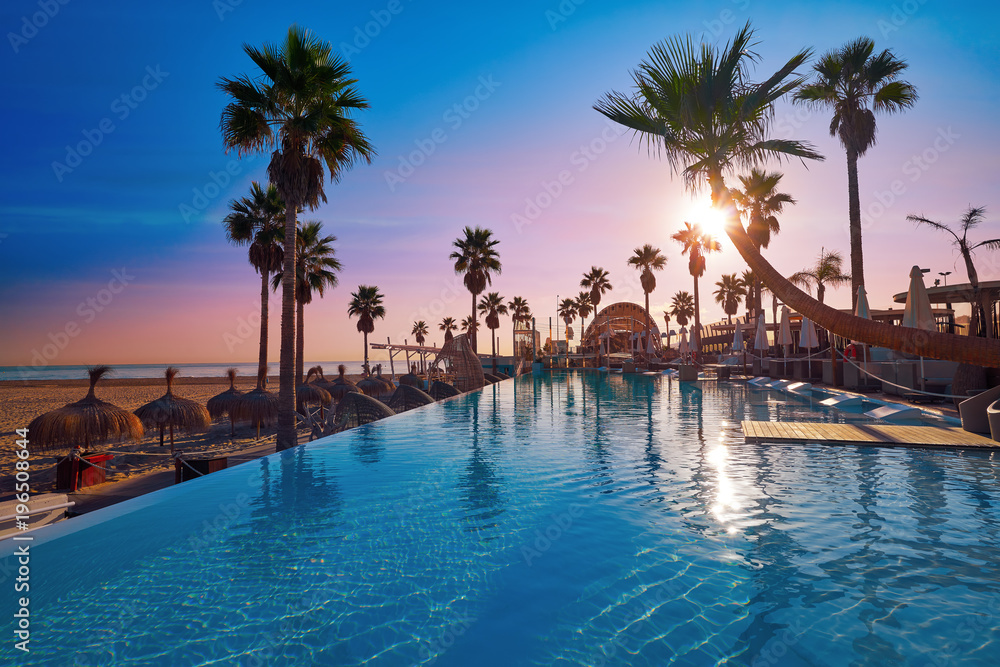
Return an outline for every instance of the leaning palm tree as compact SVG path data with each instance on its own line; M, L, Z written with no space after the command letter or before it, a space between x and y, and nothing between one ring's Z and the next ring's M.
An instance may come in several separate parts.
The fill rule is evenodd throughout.
M639 248L635 248L632 255L628 260L628 264L636 268L640 273L640 281L645 297L645 315L646 319L645 328L647 336L650 335L651 327L649 308L649 296L656 286L656 280L652 270L661 270L665 267L667 259L658 248L646 244Z
M964 261L972 291L972 315L970 319L969 335L979 335L980 322L987 338L994 337L993 309L988 296L985 296L980 288L978 274L973 261L974 250L983 247L992 250L1000 249L1000 239L992 239L972 244L967 239L968 231L979 225L983 220L985 213L985 207L969 207L959 222L961 236L948 225L930 220L921 216L908 215L907 220L949 233L954 239L953 245L956 246Z
M744 296L748 295L742 279L736 274L732 274L723 274L720 279L716 284L717 288L714 293L716 303L720 304L728 317L728 323L732 324L732 316L737 313L741 302Z
M834 110L829 135L838 137L847 154L850 234L851 242L852 305L856 305L858 288L864 284L861 216L858 177L858 158L865 155L869 148L875 145L877 132L875 112L896 113L912 107L918 98L916 87L900 78L909 65L887 49L875 55L875 43L869 37L860 37L838 49L827 53L814 66L816 80L801 86L794 96L794 100Z
M583 277L579 286L590 289L590 300L596 316L603 294L611 290L612 286L609 279L609 272L601 267L593 266ZM607 321L608 349L610 352L610 317Z
M386 310L382 302L384 298L377 286L370 286L360 285L357 292L353 292L349 303L348 314L352 317L358 317L357 330L364 334L364 368L366 373L370 373L369 362L368 334L374 332L374 320L385 318Z
M839 252L822 250L814 267L797 272L788 278L793 283L805 287L808 291L810 287L815 286L817 299L820 303L824 303L825 294L827 286L836 287L851 282L851 276L843 273L842 269L843 257Z
M751 168L767 160L794 157L802 159L823 159L807 142L770 138L774 102L795 90L804 80L792 74L811 55L807 49L799 52L761 83L751 82L749 69L759 58L753 51L753 33L748 22L732 41L721 47L696 44L692 38L673 38L652 48L647 58L633 74L637 89L635 94L609 93L594 108L629 129L667 159L673 171L682 174L688 187L695 190L707 183L711 190L713 205L727 216L726 233L739 253L762 282L788 306L841 337L883 347L918 352L924 356L1000 368L1000 343L994 340L925 331L856 317L819 303L789 281L761 256L744 230L726 185L725 175L736 169Z
M304 306L312 302L314 293L322 297L328 288L333 289L338 285L337 272L341 271L342 266L335 256L335 250L332 245L337 239L333 235L321 237L322 222L308 222L300 226L297 235L298 248L296 255L297 272L296 285L296 383L298 387L304 384ZM277 273L273 280L273 286L276 291L283 282L283 270Z
M682 327L686 327L695 312L694 301L690 293L683 291L679 291L672 297L670 313Z
M458 330L458 326L453 317L445 317L439 325L439 329L444 332L444 344L450 342L453 338L452 332Z
M701 229L700 225L685 222L685 228L673 234L671 238L683 246L682 254L689 255L689 271L694 281L693 297L694 301L694 323L693 338L697 350L701 350L700 331L700 307L698 278L703 275L706 269L706 262L705 255L711 252L719 251L721 247L718 241L712 236Z
M483 313L486 325L491 331L492 368L494 376L497 371L497 359L496 338L495 331L499 328L500 324L499 315L507 315L508 309L504 301L504 297L497 292L491 292L482 297L478 305L479 312Z
M277 188L272 184L263 189L257 181L252 181L250 195L228 203L231 211L223 220L228 241L236 245L249 244L249 263L261 274L261 301L258 372L265 372L267 367L268 320L268 290L270 275L281 270L283 262L283 251L280 243L284 232L284 204L278 194Z
M238 154L272 151L267 173L285 204L285 248L296 248L297 211L307 206L313 210L326 198L324 190L324 163L332 181L336 182L358 161L370 162L375 151L351 114L370 105L356 89L349 63L333 50L332 46L294 24L282 42L259 48L245 44L243 49L260 70L260 74L221 79L217 86L231 99L222 112L220 125L226 150L236 149ZM296 445L294 348L295 342L295 253L285 253L283 268L278 430L276 447L279 451Z
M735 188L731 189L730 193L737 207L747 222L746 230L757 250L768 247L772 236L780 232L780 226L776 215L782 212L785 204L796 204L795 200L787 193L776 192L783 175L779 172L766 172L755 167L751 170L749 175L738 177L743 186L742 190ZM761 307L760 284L748 284L748 309L752 306L754 313L760 313Z
M466 226L463 231L464 236L454 241L453 245L456 249L449 257L455 262L454 267L457 274L464 274L463 282L472 295L472 305L471 318L475 324L477 298L492 282L492 276L501 274L501 266L498 253L495 248L500 241L493 238L491 230L478 227L472 228ZM478 350L476 331L478 327L473 325L468 331L474 353Z

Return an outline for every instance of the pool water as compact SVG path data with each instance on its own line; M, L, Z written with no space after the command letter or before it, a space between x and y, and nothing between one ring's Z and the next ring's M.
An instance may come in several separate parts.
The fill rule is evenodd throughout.
M859 418L726 381L683 384L660 377L558 372L509 381L180 485L39 531L32 547L32 653L23 656L5 641L0 656L7 664L373 665L996 665L1000 659L1000 463L990 453L798 445L747 445L741 437L741 419L837 421Z

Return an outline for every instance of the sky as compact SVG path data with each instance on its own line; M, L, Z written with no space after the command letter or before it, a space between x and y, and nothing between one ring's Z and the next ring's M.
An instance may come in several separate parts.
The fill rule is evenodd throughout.
M591 108L606 91L630 89L630 72L656 42L683 33L708 42L726 41L749 19L758 32L758 81L804 47L820 54L865 34L909 63L905 78L916 86L921 99L904 114L878 117L878 142L859 164L867 291L873 307L890 307L892 295L906 290L910 266L953 272L948 283L965 281L964 268L944 234L906 222L908 213L954 223L969 205L987 206L987 221L971 238L1000 237L1000 187L997 170L1000 43L992 35L1000 10L994 3L884 2L797 3L750 0L628 2L588 0L434 3L417 0L264 3L259 0L212 0L127 4L74 0L8 0L0 11L5 160L0 161L0 366L255 361L260 282L243 248L228 244L221 224L231 200L246 195L252 180L266 180L267 156L226 154L218 128L225 97L215 86L221 77L257 72L241 47L279 41L295 23L327 40L348 59L370 108L357 116L379 156L326 186L328 203L305 215L336 236L340 286L306 307L306 360L361 359L363 338L346 314L350 293L363 284L376 284L386 296L387 315L370 339L402 342L418 318L432 324L431 342L441 343L440 318L467 316L472 300L447 258L464 225L492 228L503 267L490 289L527 299L545 336L558 299L579 294L582 274L595 264L609 270L614 288L603 301L643 301L636 272L625 264L633 248L650 242L669 257L650 299L656 317L678 290L693 290L686 259L670 236L686 222L707 221L707 192L691 193L669 167ZM846 158L839 142L828 135L829 113L781 102L776 108L774 135L813 142L825 162L767 164L785 174L780 187L798 201L780 216L781 230L764 254L785 275L811 266L822 249L841 251L849 270ZM724 237L722 253L711 256L701 286L703 323L724 317L710 295L719 276L746 268ZM976 256L981 280L1000 279L998 257L985 251ZM278 360L278 298L273 296L270 360ZM827 304L850 307L850 288L827 290ZM510 321L499 330L502 352L510 349Z

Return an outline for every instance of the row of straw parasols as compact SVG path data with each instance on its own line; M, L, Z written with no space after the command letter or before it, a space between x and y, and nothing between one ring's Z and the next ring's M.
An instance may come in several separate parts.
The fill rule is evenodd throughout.
M39 451L59 452L81 447L87 452L92 445L143 439L146 428L159 429L161 447L168 433L173 453L175 432L204 432L215 418L229 417L233 435L236 422L254 424L259 438L261 428L273 425L277 419L277 395L265 389L263 373L258 376L255 389L243 393L235 387L236 369L228 369L229 389L209 399L206 406L173 394L173 384L179 370L169 366L165 372L167 393L131 412L95 397L96 384L113 370L103 365L88 369L89 383L88 393L83 399L37 417L29 425L30 440ZM355 384L345 377L345 367L340 365L338 378L327 382L320 367L311 368L306 383L296 388L300 404L319 404L322 408L337 403L336 419L355 426L421 406L460 393L453 386L437 381L427 394L418 388L416 376L403 376L399 388L380 376L369 376Z

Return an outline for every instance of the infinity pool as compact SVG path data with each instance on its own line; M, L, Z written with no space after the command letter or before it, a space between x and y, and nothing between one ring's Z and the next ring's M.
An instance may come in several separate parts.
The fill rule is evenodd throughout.
M859 419L732 383L685 385L659 377L576 372L523 377L149 495L36 532L31 561L31 654L14 651L10 631L0 653L6 664L373 665L997 665L1000 657L1000 464L990 453L818 446L745 445L738 422L744 419L838 421ZM13 544L0 545L6 564Z

